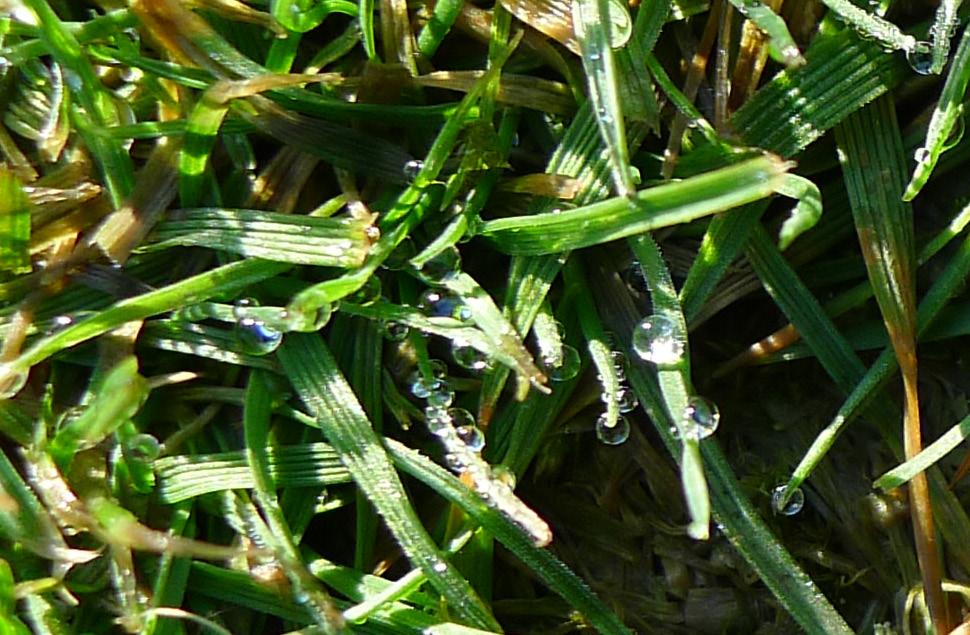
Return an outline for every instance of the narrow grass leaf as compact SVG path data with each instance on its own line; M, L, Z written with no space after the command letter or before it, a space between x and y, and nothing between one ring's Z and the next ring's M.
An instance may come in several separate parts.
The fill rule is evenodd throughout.
M916 52L918 43L914 37L903 32L894 24L875 14L867 12L853 4L848 0L824 0L824 4L843 21L862 36L876 41L887 49L904 51L908 54Z
M817 185L807 178L792 174L788 174L782 186L777 190L779 194L796 199L798 203L789 216L783 223L779 233L779 248L784 250L800 235L815 226L822 214L822 204L821 193Z
M874 481L873 486L885 490L889 490L900 486L908 482L914 477L942 459L963 442L970 433L970 416L962 420L915 456L882 475Z
M467 582L439 555L439 551L427 534L410 504L399 480L366 416L320 338L314 335L289 334L278 354L281 363L301 397L317 418L325 435L381 516L411 562L422 570L429 581L442 595L456 615L476 626L497 629L498 624Z
M910 181L903 195L904 200L909 201L915 198L929 179L942 153L952 147L962 135L963 125L963 102L970 77L970 24L962 36L946 79L938 102L932 114L923 146L917 149L915 155L916 164ZM957 139L953 141L954 126L958 126ZM944 2L940 6L941 10L948 2Z
M31 204L21 182L14 173L6 169L0 169L0 271L10 271L16 273L24 273L30 270L30 258L29 251L31 227Z
M684 223L770 196L783 183L788 164L769 155L672 183L661 185L639 191L633 198L618 197L559 213L550 212L521 217L499 219L485 222L479 233L502 251L516 255L540 255L590 246L677 224Z
M930 29L932 61L929 72L935 74L941 73L949 58L950 40L959 22L957 12L963 0L942 0L937 7L932 25Z

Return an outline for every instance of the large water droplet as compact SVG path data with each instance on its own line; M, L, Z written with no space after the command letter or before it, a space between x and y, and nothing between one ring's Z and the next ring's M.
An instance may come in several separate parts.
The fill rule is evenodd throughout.
M618 392L617 399L618 407L620 414L625 414L631 412L636 409L639 404L638 399L631 389L624 387Z
M419 300L419 308L430 317L445 317L463 321L471 320L471 313L467 306L457 295L444 290L431 289L424 292Z
M10 364L0 364L0 399L8 399L14 397L26 384L28 377L27 372L16 369Z
M430 432L435 435L440 437L444 437L449 435L452 428L452 418L451 413L443 408L433 407L430 406L425 408L425 417L427 426Z
M394 321L385 321L382 325L382 333L385 339L394 342L402 341L407 338L410 330L406 324Z
M550 380L560 382L571 380L576 377L581 367L581 359L577 350L570 345L564 344L562 348L561 363L557 366L553 366L547 363L543 364L546 366L546 373Z
M788 494L788 486L783 484L774 488L771 501L773 510L777 513L787 516L792 516L800 512L804 508L805 496L801 489L796 489Z
M619 416L614 426L610 426L605 412L598 417L595 428L597 437L600 442L607 445L620 445L628 439L630 432L630 424L626 417Z
M689 399L683 414L685 432L691 437L699 440L711 436L717 429L720 418L719 410L715 404L701 397L694 396Z
M476 372L486 370L489 366L489 359L487 355L470 345L459 340L454 340L452 346L452 355L455 363L464 368Z
M409 160L404 166L403 171L405 179L410 183L415 180L424 166L423 162L419 160Z
M253 355L266 355L276 350L282 342L282 333L260 321L250 318L243 318L236 323L235 334L244 352Z
M485 448L485 436L477 426L471 425L456 426L456 432L459 438L472 452L479 453Z
M162 447L157 438L149 434L137 434L130 438L126 443L127 452L135 458L150 461L156 459L161 453Z
M333 310L332 303L325 302L311 309L301 310L295 307L288 308L283 314L283 324L287 330L301 332L315 332L323 328L329 321L332 315Z
M659 366L667 366L676 364L680 362L684 353L685 345L677 325L667 317L660 315L653 315L636 324L632 337L632 349L643 359Z
M418 371L414 371L409 380L410 391L412 395L420 399L425 399L434 391L441 387L441 381L436 378L427 378Z
M912 69L917 73L923 75L927 75L931 73L933 61L929 43L923 42L918 42L914 47L906 52L906 59Z
M463 408L450 408L446 411L449 417L454 426L458 427L465 426L476 426L476 421L474 415L469 411Z
M461 258L460 253L456 247L451 246L441 252L425 263L418 272L421 277L430 284L441 284L461 271Z
M438 386L429 392L426 398L429 406L439 408L446 408L450 406L454 399L455 395L448 384L439 380L435 380L438 381Z

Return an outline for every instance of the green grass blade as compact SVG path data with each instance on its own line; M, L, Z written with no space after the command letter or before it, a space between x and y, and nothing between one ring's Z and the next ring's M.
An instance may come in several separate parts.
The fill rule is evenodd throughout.
M873 486L885 490L889 490L905 484L918 474L924 471L943 458L962 443L965 438L970 435L970 416L963 419L917 455L882 475L874 481Z
M766 156L676 182L639 191L633 198L618 197L559 213L550 212L523 217L498 219L484 223L478 234L488 239L501 251L517 255L532 255L547 254L590 246L690 221L770 196L782 183L788 163Z
M768 6L756 0L731 0L731 4L743 15L753 23L769 37L769 52L774 60L789 67L803 65L805 62L783 19L779 16Z
M939 99L931 117L926 138L922 147L918 148L915 155L916 163L912 177L903 195L904 200L909 201L916 197L930 177L942 153L954 145L950 140L956 124L962 125L963 102L970 77L970 24L963 33ZM947 3L943 2L941 8Z
M0 271L11 271L17 273L24 273L30 270L29 248L31 225L31 204L21 182L13 173L6 169L0 169Z
M322 341L315 335L289 334L278 353L281 363L301 397L317 418L324 433L358 484L375 507L411 562L422 570L429 581L442 595L456 614L473 625L490 629L499 628L494 618L461 575L439 555L439 550L430 539L409 503L399 480L366 416Z

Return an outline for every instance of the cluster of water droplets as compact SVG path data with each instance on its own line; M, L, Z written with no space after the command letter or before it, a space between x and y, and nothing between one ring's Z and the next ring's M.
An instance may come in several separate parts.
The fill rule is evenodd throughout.
M432 360L433 372L431 376L417 372L410 377L410 390L412 395L427 402L424 411L427 428L439 440L445 451L444 461L448 468L468 479L477 493L491 506L501 511L519 526L529 532L537 546L544 546L551 541L552 535L548 525L514 494L514 481L509 479L507 472L498 468L493 469L481 456L486 442L484 433L478 428L473 414L463 408L451 407L454 395L442 373L444 366L439 360Z
M618 415L615 421L611 423L607 410L600 414L595 425L595 432L598 440L605 445L620 445L628 439L631 431L631 424L625 415L633 411L640 404L632 389L626 384L625 357L620 351L613 351L612 356L617 378L620 384L615 396ZM605 390L601 395L601 400L608 405L609 401L614 398Z

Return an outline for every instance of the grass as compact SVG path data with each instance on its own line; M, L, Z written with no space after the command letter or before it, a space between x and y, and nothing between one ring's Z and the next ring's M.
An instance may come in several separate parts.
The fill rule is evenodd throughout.
M3 632L422 633L444 635L483 633L955 633L970 610L968 407L966 278L970 271L968 144L961 138L970 61L970 29L959 3L697 1L505 0L495 3L317 0L90 0L12 0L0 15L0 619Z

